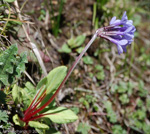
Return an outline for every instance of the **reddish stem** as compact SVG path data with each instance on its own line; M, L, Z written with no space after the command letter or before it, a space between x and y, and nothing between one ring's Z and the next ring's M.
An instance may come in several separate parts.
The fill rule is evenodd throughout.
M44 95L40 97L36 104L33 106L31 110L34 111L40 102L43 102L41 101L45 98L46 94L46 92Z
M68 72L66 76L56 91L50 99L42 106L38 109L32 113L31 112L27 118L25 119L28 120L28 121L32 119L31 117L35 115L39 112L41 111L47 106L51 103L56 96L59 91L67 80L78 63L87 50L91 45L96 38L98 33L98 31L96 31L96 32L93 36L92 38L81 53L77 58L76 60Z
M29 111L32 106L32 105L35 101L37 97L42 89L43 85L36 95L29 107L25 112L24 115L26 115Z
M40 118L46 115L50 115L50 113L46 114L41 114L37 116L35 116L26 121L27 122Z
M41 95L40 97L37 101L37 102L29 111L26 115L25 114L23 120L26 121L24 120L28 119L29 115L35 110L40 102L42 102L43 98L44 99L46 95L45 91L46 93L46 89L43 94L42 93L42 97ZM44 95L44 93L45 93L45 94Z

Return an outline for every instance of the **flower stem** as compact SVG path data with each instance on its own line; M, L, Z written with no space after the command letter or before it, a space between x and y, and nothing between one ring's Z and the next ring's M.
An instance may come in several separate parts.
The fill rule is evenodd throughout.
M77 58L75 62L74 62L72 66L68 72L66 76L56 91L50 99L42 106L38 109L32 113L30 115L27 120L28 120L36 114L41 111L48 105L51 103L56 96L59 91L67 80L76 66L79 62L82 57L91 45L93 43L97 36L97 30L96 32L93 36L92 38L88 43L84 49L81 53Z
M43 85L40 90L38 92L34 98L32 102L26 111L25 110L24 116L30 111L32 106L33 106L36 101L37 98L39 94L42 89Z

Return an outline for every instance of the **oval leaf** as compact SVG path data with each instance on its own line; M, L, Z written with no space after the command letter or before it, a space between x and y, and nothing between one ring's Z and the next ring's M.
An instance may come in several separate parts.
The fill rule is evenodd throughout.
M45 124L41 123L37 121L29 121L29 124L27 124L31 127L42 129L49 129L49 126Z
M83 58L83 62L86 64L93 64L93 59L89 56L84 56Z
M67 71L67 67L63 66L59 66L61 67L58 67L52 70L47 76L47 88L48 92L47 90L48 93L52 92L58 88L58 87L61 83L66 75Z
M15 124L20 126L23 127L25 126L25 122L21 121L17 114L16 113L13 117L13 120Z
M62 48L58 50L59 52L64 53L71 53L71 50L67 44L63 44Z
M78 118L77 114L76 116L74 112L69 109L67 109L63 107L57 107L59 108L55 108L48 111L43 114L49 114L47 113L51 114L49 115L42 116L48 118L52 121L59 124L68 123L70 123L76 121Z
M76 47L77 47L81 46L84 42L86 37L85 35L79 35L81 36L77 36L76 41L75 39Z
M20 87L19 87L15 84L12 90L12 95L13 99L15 102L16 103L21 102L21 99L22 95L20 89L21 91Z
M47 78L47 79L46 83L47 81L46 86L47 92L46 90L47 95L43 101L42 101L40 106L46 103L50 98L54 92L56 89L57 91L57 89L63 80L66 75L67 71L67 67L63 66L59 66L61 67L58 67L54 69L48 74L46 78Z

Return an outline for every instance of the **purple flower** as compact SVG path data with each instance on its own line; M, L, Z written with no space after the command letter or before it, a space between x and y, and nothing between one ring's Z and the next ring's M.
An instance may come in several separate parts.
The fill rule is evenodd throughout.
M101 28L97 30L97 35L110 41L117 45L119 55L120 54L124 52L122 51L126 52L126 46L132 43L134 37L134 33L136 30L135 25L134 27L133 22L132 20L128 20L126 13L125 11L124 13L121 20L117 19L115 18L117 17L113 17L110 22L110 25L106 27Z

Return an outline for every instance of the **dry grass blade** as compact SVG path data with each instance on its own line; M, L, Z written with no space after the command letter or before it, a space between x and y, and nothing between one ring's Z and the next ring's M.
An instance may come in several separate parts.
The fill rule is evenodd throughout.
M42 59L39 52L37 47L34 43L30 42L30 43L32 47L32 49L36 56L41 67L45 76L47 76L47 72Z

